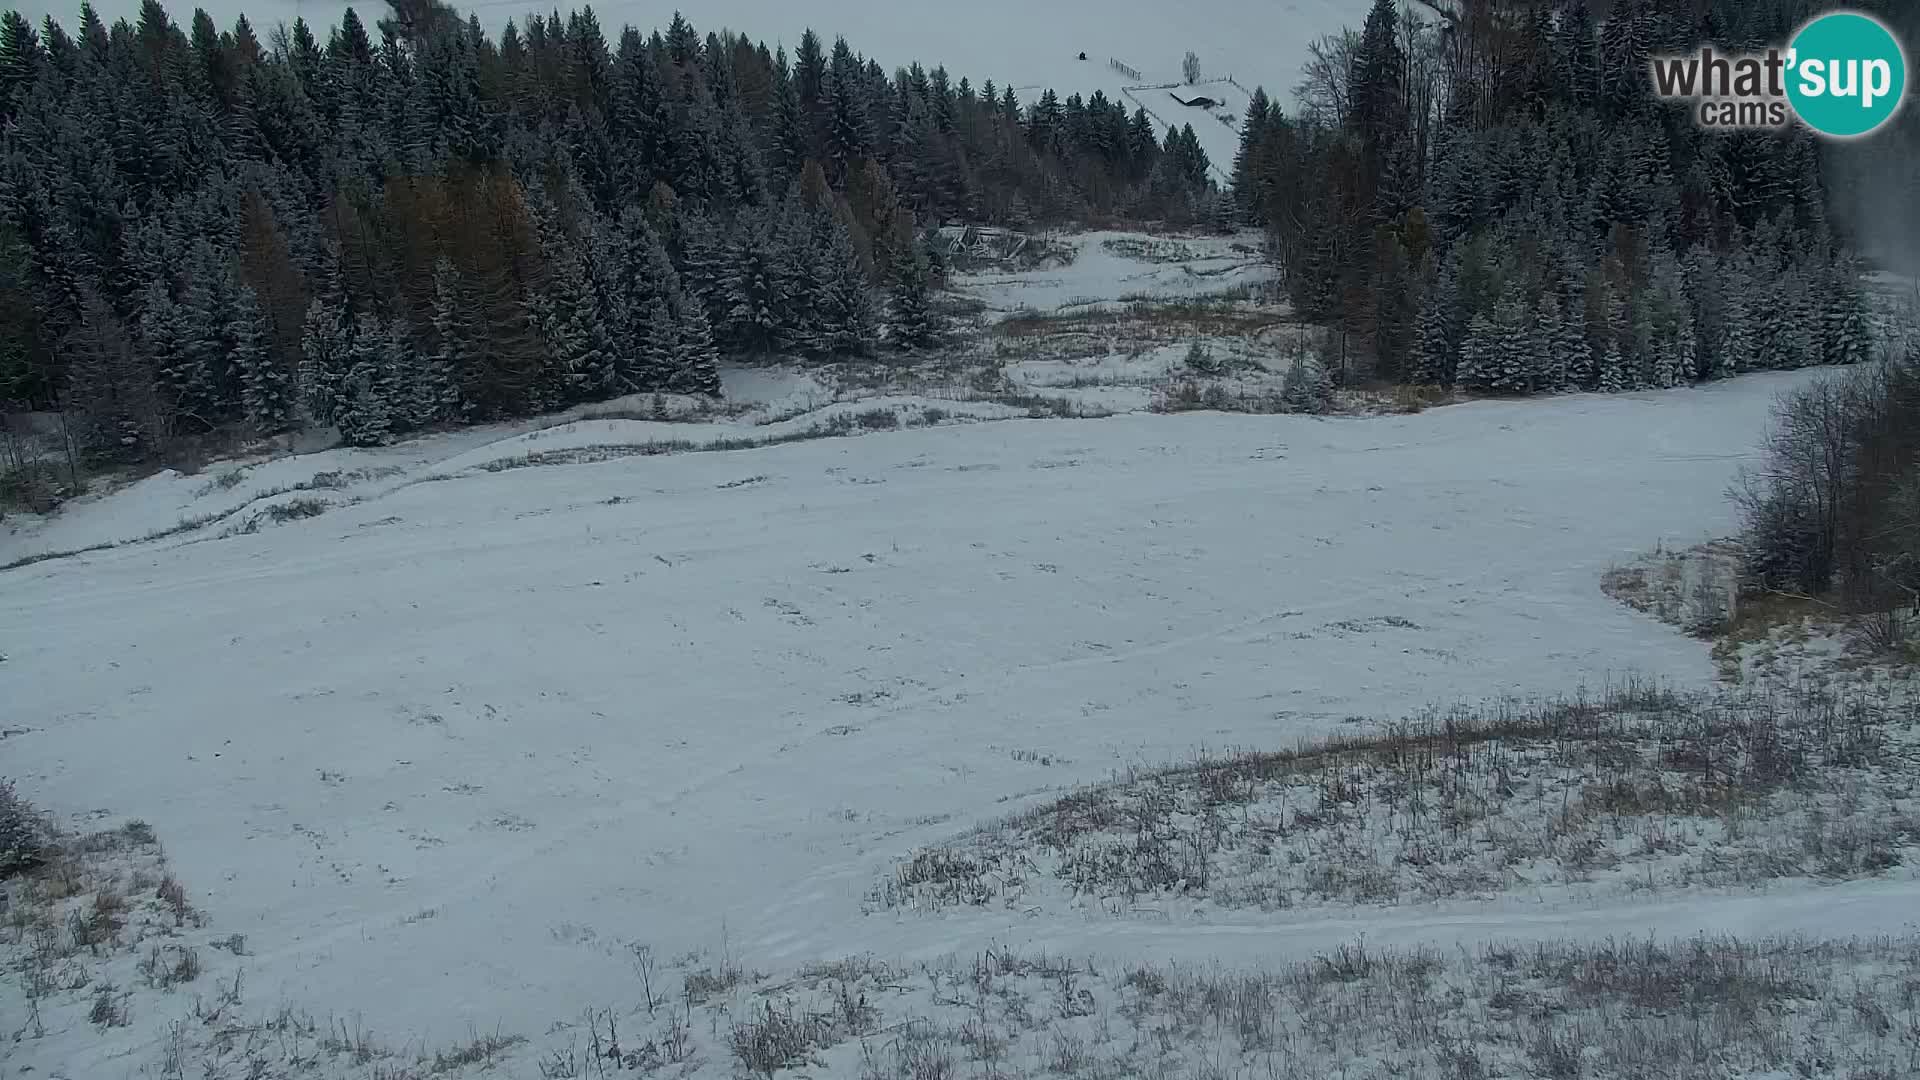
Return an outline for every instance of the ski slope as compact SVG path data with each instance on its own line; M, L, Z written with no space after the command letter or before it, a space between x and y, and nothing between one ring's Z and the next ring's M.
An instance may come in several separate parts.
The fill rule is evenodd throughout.
M862 897L896 857L1067 786L1215 747L1288 745L1359 716L1395 717L1432 702L1564 690L1635 672L1692 687L1712 677L1706 646L1613 603L1597 587L1602 570L1659 541L1690 543L1733 525L1724 493L1778 393L1805 373L1649 394L1468 405L1377 419L1134 414L1095 421L1013 420L889 432L770 448L503 469L406 462L364 501L229 539L126 547L0 572L0 697L7 711L6 770L42 806L149 820L214 928L246 933L251 1000L378 1018L381 1031L434 1043L477 1028L527 1032L633 994L630 942L665 956L720 947L762 972L866 950L906 958L1000 944L1239 961L1296 953L1358 931L1378 941L1464 940L1491 933L1815 927L1844 900L1852 932L1898 928L1920 898L1911 879L1741 897L1476 906L1156 923L990 910L944 916L862 915ZM78 1076L133 1074L111 1040L22 1050Z

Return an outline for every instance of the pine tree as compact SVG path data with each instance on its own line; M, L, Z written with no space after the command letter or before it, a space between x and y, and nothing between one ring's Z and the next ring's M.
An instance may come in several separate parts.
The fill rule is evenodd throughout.
M182 314L168 292L163 280L156 278L149 283L143 296L137 336L139 350L155 373L164 381L170 373L183 370L185 344Z
M1693 373L1698 370L1699 360L1698 356L1699 344L1693 320L1687 317L1680 325L1673 347L1673 379L1664 386L1679 386L1691 381Z
M570 313L568 339L576 350L563 362L567 369L579 375L578 386L583 395L593 398L609 398L632 392L636 387L629 377L630 363L618 354L608 334L609 320L605 317L591 288L583 285L574 291Z
M783 344L785 332L790 323L784 281L786 277L784 261L777 249L774 233L763 219L743 223L730 250L730 263L723 288L726 327L734 347L739 352L770 356Z
M1404 107L1404 75L1406 60L1398 35L1399 12L1397 0L1375 0L1366 19L1362 33L1354 53L1351 78L1352 122L1361 135L1375 161L1384 161L1382 148L1400 132Z
M1730 282L1726 297L1725 317L1720 339L1717 345L1710 374L1711 379L1729 378L1741 373L1759 369L1758 351L1746 298L1737 281Z
M878 328L872 293L844 227L835 226L830 242L819 263L818 296L818 346L825 355L867 356L871 354L878 340Z
M937 314L933 310L929 274L924 260L918 252L910 251L903 255L896 266L888 313L889 340L896 348L915 349L927 347L938 341L942 331Z
M1423 309L1415 350L1413 381L1417 385L1440 386L1451 385L1454 379L1455 358L1451 353L1445 306L1437 297L1430 297Z
M1332 408L1333 386L1322 364L1308 357L1304 349L1295 355L1283 377L1281 395L1282 404L1290 412L1313 414L1324 414Z
M704 214L688 213L678 219L680 246L678 265L681 286L691 300L699 304L709 321L728 319L731 305L728 296L730 274L734 268L729 246L715 223ZM642 299L636 295L636 311ZM650 304L652 297L648 296L644 301Z
M1793 286L1782 277L1761 311L1756 337L1755 368L1759 370L1788 370L1800 366L1801 351L1798 342L1799 332L1795 325L1795 303L1792 296Z
M1434 283L1425 293L1415 348L1414 381L1420 385L1449 386L1454 384L1460 334L1458 314L1460 302L1456 260L1448 259L1435 276Z
M309 305L303 325L301 344L302 359L296 382L303 413L312 422L327 425L336 424L339 388L350 362L350 334L342 311L317 296Z
M386 403L390 432L396 433L415 429L431 422L430 416L421 414L419 393L423 364L414 343L411 329L403 317L397 315L384 324L378 344L380 351L380 375L384 381L380 388L380 396Z
M170 374L181 416L209 430L235 417L240 396L235 360L233 293L230 277L210 243L200 240L190 258L189 284L180 306L183 330L180 362Z
M459 273L450 260L443 257L436 261L433 282L434 294L430 312L431 327L438 347L426 362L414 391L413 412L422 426L454 419L461 415L460 380L472 365L473 354L480 346L471 303Z
M1623 357L1618 341L1609 339L1606 344L1603 355L1599 363L1598 388L1601 393L1614 394L1624 392L1630 388L1630 379L1627 369L1627 360Z
M1659 389L1670 389L1680 384L1680 367L1678 354L1680 340L1677 331L1674 337L1653 341L1649 370L1649 387Z
M1376 228L1374 237L1375 255L1372 286L1372 312L1373 348L1378 376L1396 382L1404 382L1415 365L1411 354L1418 331L1419 307L1417 284L1406 248L1395 231L1383 225Z
M269 434L284 430L294 417L294 395L289 376L270 351L270 329L251 288L243 286L236 293L229 336L234 344L234 363L240 372L245 419L257 431Z
M1552 354L1551 372L1553 380L1550 388L1557 391L1579 390L1587 382L1591 356L1586 338L1583 320L1584 302L1576 296L1569 296L1562 299L1557 307L1550 347Z
M1827 299L1824 363L1843 365L1863 363L1872 358L1873 336L1867 320L1864 299L1857 284L1857 274L1849 264L1843 264L1835 269L1834 282Z
M678 359L669 388L680 393L719 396L722 388L719 372L719 354L703 312L696 306L689 305L679 326L679 340Z
M1542 355L1536 351L1538 340L1531 327L1530 310L1518 285L1510 282L1503 290L1494 310L1491 337L1484 345L1486 350L1480 374L1488 391L1501 394L1524 395L1533 391L1535 384L1535 370L1542 362Z
M387 442L392 428L391 405L386 396L393 382L387 368L389 352L385 329L374 315L362 313L356 321L346 356L346 368L338 389L335 420L344 442L354 446L376 446Z
M1798 369L1819 364L1823 361L1821 343L1824 330L1824 312L1820 295L1804 270L1797 269L1788 276L1786 283L1786 297L1790 318L1787 346L1791 367Z
M1239 146L1232 167L1231 191L1242 215L1249 219L1257 219L1258 207L1258 192L1261 182L1258 157L1262 142L1267 136L1271 107L1263 88L1256 88L1241 125Z
M1465 390L1483 392L1493 389L1501 374L1501 362L1497 352L1499 331L1491 318L1485 313L1473 316L1463 340L1455 376L1455 384Z
M673 314L667 299L663 296L653 300L645 311L644 328L640 336L640 352L636 362L634 382L640 390L659 392L677 384L677 374L683 365L683 328ZM698 305L689 310L699 313Z
M1563 311L1559 300L1550 293L1542 293L1532 310L1528 328L1530 364L1530 391L1538 393L1550 393L1562 390L1567 382L1567 355L1561 351L1561 340L1565 333Z

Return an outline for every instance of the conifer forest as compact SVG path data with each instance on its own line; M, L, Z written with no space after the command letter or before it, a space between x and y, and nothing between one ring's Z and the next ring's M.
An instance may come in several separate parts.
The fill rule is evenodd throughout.
M0 401L66 414L86 456L115 463L155 458L175 439L329 424L361 446L448 424L514 417L637 392L717 393L720 363L891 356L938 348L949 330L936 297L947 269L929 231L951 221L1030 228L1114 221L1264 229L1269 255L1299 316L1329 328L1319 362L1331 376L1504 394L1665 387L1752 371L1860 361L1873 350L1859 279L1859 222L1835 212L1851 182L1920 192L1912 109L1899 135L1857 148L1826 146L1805 131L1709 133L1649 92L1647 57L1699 41L1776 42L1811 9L1801 0L1616 1L1603 16L1583 0L1468 0L1445 13L1378 0L1359 29L1322 39L1299 87L1256 92L1227 185L1217 184L1191 127L1167 131L1101 94L1021 98L983 73L895 66L808 32L791 51L675 18L665 28L603 27L591 7L489 27L434 0L397 0L371 24L350 9L335 27L219 25L145 0L136 19L107 23L84 2L71 24L5 15L0 43Z

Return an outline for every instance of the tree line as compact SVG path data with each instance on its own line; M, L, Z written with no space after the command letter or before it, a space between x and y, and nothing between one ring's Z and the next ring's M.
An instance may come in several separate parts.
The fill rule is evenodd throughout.
M262 37L244 17L222 30L200 9L182 27L157 0L144 0L138 18L108 25L84 2L73 32L49 17L37 29L15 11L0 17L0 403L67 412L86 455L125 462L162 454L175 441L218 432L273 433L301 423L335 424L355 444L448 423L510 417L636 392L714 393L722 357L850 357L935 343L943 328L930 293L945 271L927 232L950 217L1030 225L1102 215L1192 219L1213 199L1206 158L1190 128L1158 139L1151 118L1103 97L1043 95L1025 107L1012 89L915 65L893 70L808 31L791 55L736 34L700 34L683 16L651 34L626 26L610 43L591 8L508 23L497 39L437 0L401 0L371 29L351 9L320 38L302 19Z
M1601 19L1585 0L1462 0L1439 19L1419 19L1392 0L1375 0L1363 27L1316 42L1291 115L1258 93L1243 125L1231 190L1241 211L1266 229L1289 292L1303 315L1332 326L1336 372L1499 394L1667 387L1744 372L1859 362L1877 348L1849 229L1873 227L1831 213L1862 161L1904 158L1903 191L1920 195L1920 117L1906 109L1900 130L1871 138L1862 149L1823 145L1805 129L1710 131L1699 128L1686 107L1653 96L1647 60L1708 42L1740 52L1784 43L1817 6L1800 0L1615 0Z

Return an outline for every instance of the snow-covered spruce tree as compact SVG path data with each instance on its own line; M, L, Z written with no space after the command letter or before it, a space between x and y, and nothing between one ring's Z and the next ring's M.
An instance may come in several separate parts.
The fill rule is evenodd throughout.
M461 417L460 377L470 368L474 352L480 347L480 336L463 280L451 261L443 257L436 261L433 283L434 291L430 314L431 327L437 346L423 366L418 386L414 388L413 411L423 425L450 421Z
M1649 339L1647 369L1648 386L1665 390L1677 386L1691 375L1691 347L1682 348L1682 337L1691 337L1691 306L1683 292L1679 263L1664 248L1654 255L1652 277L1647 289Z
M185 330L182 313L171 297L163 280L156 278L149 283L143 296L137 336L140 350L154 371L162 375L162 386L172 383L166 377L168 373L184 371Z
M1492 389L1499 370L1499 359L1496 353L1499 330L1489 316L1483 313L1472 318L1463 341L1455 376L1455 384L1463 389L1474 392L1486 392Z
M556 298L561 334L555 345L555 359L568 376L567 382L574 398L604 399L632 392L637 387L628 377L629 364L618 356L608 333L608 322L585 275L575 275Z
M387 442L392 429L392 404L387 398L393 382L387 370L389 352L386 327L371 313L358 315L346 354L346 368L337 392L334 418L344 442L356 446L375 446Z
M817 346L821 353L830 356L870 356L878 341L878 324L872 292L845 227L835 222L830 241L818 264Z
M1443 270L1425 298L1418 327L1414 353L1413 380L1417 385L1450 386L1454 383L1457 358L1455 347L1454 310L1457 299L1457 286L1450 270Z
M1571 294L1561 298L1557 306L1551 343L1553 383L1551 388L1558 391L1581 390L1591 363L1591 354L1586 338L1583 318L1584 304L1576 295Z
M335 423L339 387L349 365L350 332L343 312L323 298L317 297L308 305L301 341L301 361L296 381L297 396L302 413L311 422L328 426Z
M1621 343L1625 389L1634 390L1648 389L1656 385L1654 371L1657 360L1651 313L1645 293L1628 290L1623 306L1624 332Z
M677 359L667 388L675 392L716 397L720 395L722 387L719 375L719 351L715 344L709 323L699 305L688 304L678 324Z
M644 352L648 315L655 301L667 300L670 295L682 291L682 280L675 270L661 237L640 211L630 208L621 213L617 225L599 233L606 253L600 274L604 294L614 300L627 321L626 331L632 340L628 347ZM649 377L637 367L631 378L637 385L648 385ZM704 238L705 218L694 229ZM690 246L697 237L688 235Z
M1624 392L1632 387L1627 369L1627 362L1622 353L1618 342L1614 340L1607 340L1605 350L1599 362L1598 388L1601 393L1614 394Z
M909 248L896 263L887 316L888 342L897 349L921 349L937 343L943 332L939 317L933 309L928 269L922 255Z
M1785 332L1780 347L1785 367L1794 370L1821 363L1820 338L1824 332L1822 306L1811 281L1806 273L1797 268L1783 278L1783 306L1785 310Z
M237 290L229 333L234 343L234 362L240 372L245 419L256 431L269 434L284 430L293 420L296 405L290 377L270 351L271 330L251 288L243 285Z
M781 349L787 352L811 356L822 355L819 343L821 261L824 253L815 241L816 230L824 226L824 214L808 208L799 197L788 197L770 234L775 286L783 300L779 312L782 321L777 334Z
M1724 316L1719 339L1716 343L1709 367L1709 377L1716 379L1729 378L1739 373L1756 369L1754 332L1750 319L1746 297L1729 286L1725 294Z
M1331 410L1333 398L1332 383L1321 363L1307 355L1307 350L1303 347L1294 357L1282 381L1281 400L1284 407L1292 413L1323 414Z
M1796 331L1793 325L1795 317L1794 305L1781 278L1766 290L1754 335L1755 358L1752 370L1786 370L1797 366L1798 349L1795 341Z
M53 851L53 836L47 820L26 800L18 795L10 781L0 779L0 881L39 867Z
M419 429L432 422L431 400L423 402L420 389L423 381L426 359L421 356L411 328L403 316L396 315L384 324L381 340L381 371L386 381L381 395L388 402L389 431L395 434Z
M231 420L238 411L240 391L234 360L233 321L233 290L230 273L209 241L198 240L189 259L188 284L180 306L183 332L179 363L169 375L175 392L179 417L209 429Z
M645 311L641 324L640 352L635 365L636 383L642 391L659 392L675 384L677 374L682 364L683 328L665 296L653 300ZM701 310L699 305L686 301L688 317Z
M1858 285L1857 270L1849 263L1840 263L1835 268L1827 301L1824 363L1846 365L1863 363L1872 358L1874 347L1873 333L1868 323L1864 298Z
M1525 395L1532 391L1536 381L1536 368L1543 362L1544 352L1534 331L1530 310L1517 283L1510 282L1503 290L1494 310L1492 339L1487 343L1486 369L1481 373L1487 391L1500 394Z
M776 246L773 232L763 219L742 223L729 251L730 261L722 289L725 324L732 345L738 352L770 356L782 345L784 332L789 323L783 286L785 267Z
M1672 385L1684 385L1692 381L1692 373L1699 369L1699 342L1694 322L1691 318L1685 318L1680 321L1673 349L1676 378Z
M1550 393L1563 389L1567 380L1567 364L1565 355L1560 351L1560 340L1564 333L1564 315L1559 299L1549 291L1542 294L1531 312L1530 345L1534 359L1532 391Z

